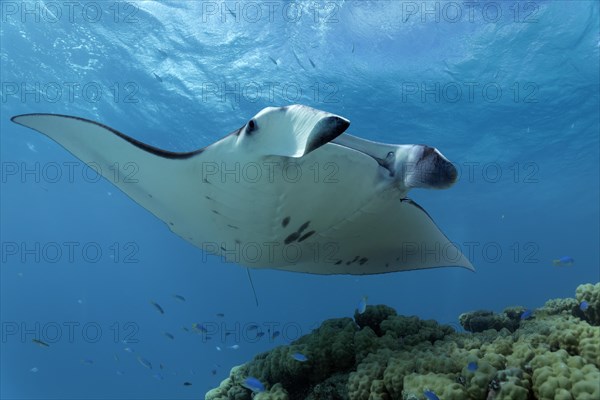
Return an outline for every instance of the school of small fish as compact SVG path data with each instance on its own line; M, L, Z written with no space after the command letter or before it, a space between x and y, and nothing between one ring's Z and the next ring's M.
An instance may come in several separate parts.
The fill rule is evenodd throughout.
M250 376L243 381L242 385L254 393L259 393L265 391L265 386L258 378ZM182 327L183 331L190 333L193 332L201 334L206 339L212 339L209 335L209 329L200 323L192 323L191 330L185 326ZM245 332L256 332L256 338L262 338L265 334L258 324L251 323L244 327ZM561 266L569 266L573 265L574 261L572 257L565 256L553 261L554 265ZM362 314L366 311L368 298L367 296L362 296L358 304L356 310L358 314ZM302 353L298 352L290 353L290 357L300 363L305 363L309 361L309 357ZM153 370L153 364L147 359L137 354L136 359L140 365L149 370ZM428 389L423 392L423 396L428 400L440 400L438 396L432 391ZM160 304L153 300L149 302L159 314L164 315L166 311ZM534 311L530 309L525 309L520 316L520 320L527 320L533 316ZM466 367L467 371L474 373L478 368L478 364L475 360L467 363ZM273 340L281 335L281 331L267 329L269 339ZM33 338L32 342L42 347L50 347L50 344L42 340ZM579 303L579 308L583 313L589 308L589 304L586 300ZM151 376L155 379L160 381L165 380L165 376L160 372L156 372ZM95 364L94 360L89 358L83 358L81 364L91 366ZM173 298L182 303L186 302L186 298L178 294L173 294ZM175 335L167 331L163 331L163 335L170 340L175 340ZM240 345L236 343L225 347L231 350L240 350ZM214 368L210 370L210 375L217 375L220 365L216 364ZM132 347L124 347L123 350L128 353L135 353ZM116 353L112 356L116 362L121 362L119 357ZM115 373L120 376L125 375L124 371L118 369ZM30 372L35 373L39 371L38 367L31 367ZM225 313L215 313L216 317L221 318L225 317ZM184 381L182 386L192 386L192 382ZM215 346L216 351L222 351L222 346ZM161 371L165 369L164 365L160 362L159 367ZM176 371L172 371L171 375L177 375ZM226 332L225 337L229 336L230 332ZM129 343L126 339L121 343ZM189 375L194 375L193 369Z

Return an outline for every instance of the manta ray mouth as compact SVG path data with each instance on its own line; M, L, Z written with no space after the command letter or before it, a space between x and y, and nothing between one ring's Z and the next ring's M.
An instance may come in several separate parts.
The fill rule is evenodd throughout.
M427 172L427 182L431 187L443 189L450 187L455 183L458 177L458 173L456 167L440 153L434 148L428 146L424 149L423 156L419 164L423 164L424 172Z
M416 188L421 188L444 189L451 187L458 179L458 173L456 167L441 154L437 149L427 146L420 146L421 153L418 157L418 161L413 165L407 165L406 182L407 187Z
M331 141L346 131L350 124L350 121L342 117L332 115L322 118L314 127L310 134L310 138L307 143L304 154L307 154L316 149Z

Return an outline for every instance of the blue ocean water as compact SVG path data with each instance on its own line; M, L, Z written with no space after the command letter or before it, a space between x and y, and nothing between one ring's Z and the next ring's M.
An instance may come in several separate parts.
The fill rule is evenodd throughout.
M600 280L599 240L600 169L599 160L599 13L597 1L479 2L475 3L395 1L255 2L169 1L109 2L5 1L1 2L1 233L2 237L0 390L2 398L34 399L199 398L228 375L229 369L311 330L327 318L350 316L365 294L370 304L388 304L401 313L456 325L459 313L480 308L498 311L511 304L537 308L550 298L573 296L576 285ZM445 191L415 190L410 194L469 257L477 270L438 269L373 276L319 276L268 270L251 271L260 304L256 307L245 269L207 255L170 232L165 225L105 180L94 179L79 161L46 137L9 122L12 115L37 112L69 114L99 121L151 145L175 151L187 151L206 146L242 125L262 108L299 103L338 114L353 121L347 132L370 140L393 143L422 143L436 147L458 166L461 177L455 186ZM252 323L283 334L273 340L269 334L255 339L240 329ZM216 333L212 341L190 331L195 322ZM554 266L552 261L567 255L576 261L570 266ZM152 371L139 363L138 356L152 363ZM42 339L49 347L34 345L32 338ZM150 302L155 301L165 310L161 315Z

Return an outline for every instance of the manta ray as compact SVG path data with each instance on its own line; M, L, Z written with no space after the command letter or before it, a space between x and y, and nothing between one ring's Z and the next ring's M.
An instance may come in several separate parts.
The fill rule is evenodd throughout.
M225 261L253 268L266 268L316 274L377 274L408 270L458 266L473 270L473 266L456 245L445 236L425 210L406 196L412 188L442 189L451 187L457 179L457 170L437 149L424 145L394 145L365 140L345 133L350 123L346 118L302 105L265 108L238 129L207 147L188 152L173 152L153 147L103 124L75 116L50 114L25 114L12 117L12 121L46 135L106 178L138 204L163 221L172 232L208 253L221 256Z

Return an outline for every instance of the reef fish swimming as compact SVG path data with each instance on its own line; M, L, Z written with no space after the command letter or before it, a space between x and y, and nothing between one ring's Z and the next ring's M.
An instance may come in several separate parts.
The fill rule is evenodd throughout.
M150 305L151 303L160 314L164 314L164 309L157 303L153 301L150 301Z
M363 314L366 310L368 298L367 296L363 296L359 302L357 308L358 315L359 314Z
M574 262L574 260L572 257L568 256L564 256L558 259L555 259L552 261L554 266L564 266L568 267L573 266Z
M29 114L14 116L11 121L46 135L78 158L92 167L136 202L165 223L172 232L208 253L220 256L226 261L254 268L268 268L315 274L372 274L450 266L474 269L470 262L442 232L423 208L407 197L409 191L416 188L443 189L451 187L457 179L457 170L437 149L424 145L401 145L373 142L345 133L350 124L346 118L302 105L265 108L232 133L206 147L187 152L174 152L153 147L103 124L75 116L51 114ZM389 132L393 127L380 127ZM252 258L247 256L252 245Z
M425 390L424 392L424 396L429 400L440 400L439 398L433 391L429 390Z
M520 319L523 320L529 319L533 314L533 311L530 309L525 309L520 316Z
M39 345L39 346L44 347L48 347L51 346L47 343L41 340L37 339L32 339L32 342Z
M243 386L255 393L265 392L265 387L262 382L258 379L254 377L248 377L243 381L242 386Z
M151 362L144 358L140 356L138 356L137 359L140 364L145 367L149 369L152 369L152 365Z
M477 362L472 361L467 364L467 370L471 372L475 372L478 368L478 366Z
M301 353L294 353L291 355L293 359L300 362L304 362L308 361L308 357Z

